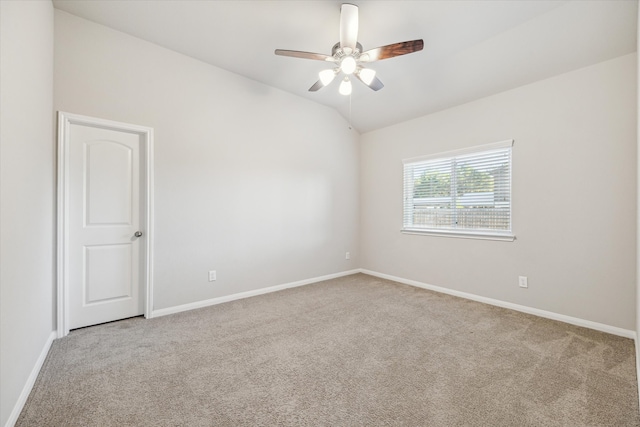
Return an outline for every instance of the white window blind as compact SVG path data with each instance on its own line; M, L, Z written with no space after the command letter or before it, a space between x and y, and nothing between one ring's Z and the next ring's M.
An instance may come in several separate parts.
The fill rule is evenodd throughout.
M513 140L501 142L463 150L404 160L404 202L403 231L410 232L492 238L513 240L511 225L511 166Z

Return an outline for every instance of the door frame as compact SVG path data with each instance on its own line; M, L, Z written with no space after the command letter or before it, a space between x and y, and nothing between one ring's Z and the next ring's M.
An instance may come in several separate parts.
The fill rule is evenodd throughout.
M141 176L141 198L143 211L140 216L141 223L140 228L145 231L146 238L141 240L141 281L139 285L143 287L144 315L147 319L152 317L153 307L153 239L154 235L153 220L153 199L154 189L153 158L153 128L58 111L57 160L57 243L56 260L57 272L56 276L57 300L57 337L61 338L69 334L69 228L68 224L69 218L68 212L69 204L69 130L71 125L76 124L132 133L140 135L143 145L140 152L143 157Z

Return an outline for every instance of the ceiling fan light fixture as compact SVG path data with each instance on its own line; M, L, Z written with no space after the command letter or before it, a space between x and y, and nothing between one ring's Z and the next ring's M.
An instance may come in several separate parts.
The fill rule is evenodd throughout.
M342 60L340 64L340 68L343 73L347 75L351 75L355 70L356 72L357 64L355 58L352 56L347 56L342 59Z
M326 86L332 82L336 75L336 70L332 69L326 69L328 70L324 70L319 73L319 78L323 85L324 86Z
M338 74L343 79L340 84L339 91L342 95L350 95L352 91L351 75L355 75L357 79L374 91L379 91L384 85L373 70L365 69L362 65L420 51L424 48L424 41L420 39L413 40L386 45L364 51L362 46L358 41L358 29L359 21L357 5L346 3L341 5L340 12L340 37L338 42L333 45L330 55L310 52L280 49L275 50L276 55L329 62L333 64L333 70L325 70L319 73L319 79L307 91L315 92L330 84Z
M350 95L352 92L352 86L351 82L348 77L345 77L343 81L341 83L339 87L339 93L346 96Z
M376 76L376 72L371 69L363 68L359 70L358 75L363 82L367 85L370 85L375 77Z

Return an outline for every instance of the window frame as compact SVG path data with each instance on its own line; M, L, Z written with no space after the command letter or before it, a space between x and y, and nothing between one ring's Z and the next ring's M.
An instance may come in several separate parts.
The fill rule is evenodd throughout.
M444 152L441 152L428 155L403 159L402 210L402 224L401 233L406 234L475 239L506 241L515 241L515 235L513 229L513 182L512 178L513 162L513 149L514 139L508 139L503 141ZM509 148L510 152L509 165L509 230L485 230L463 229L459 230L451 229L426 228L405 226L405 218L407 207L407 201L406 197L407 191L406 184L405 169L407 165L442 159L452 159L460 156L490 151L505 148Z

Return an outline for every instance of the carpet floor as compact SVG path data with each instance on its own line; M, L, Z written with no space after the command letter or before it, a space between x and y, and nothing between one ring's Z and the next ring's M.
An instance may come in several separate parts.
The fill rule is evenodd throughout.
M55 340L16 426L474 426L640 426L633 340L628 339L359 274L150 320L136 318L73 331L67 337Z

